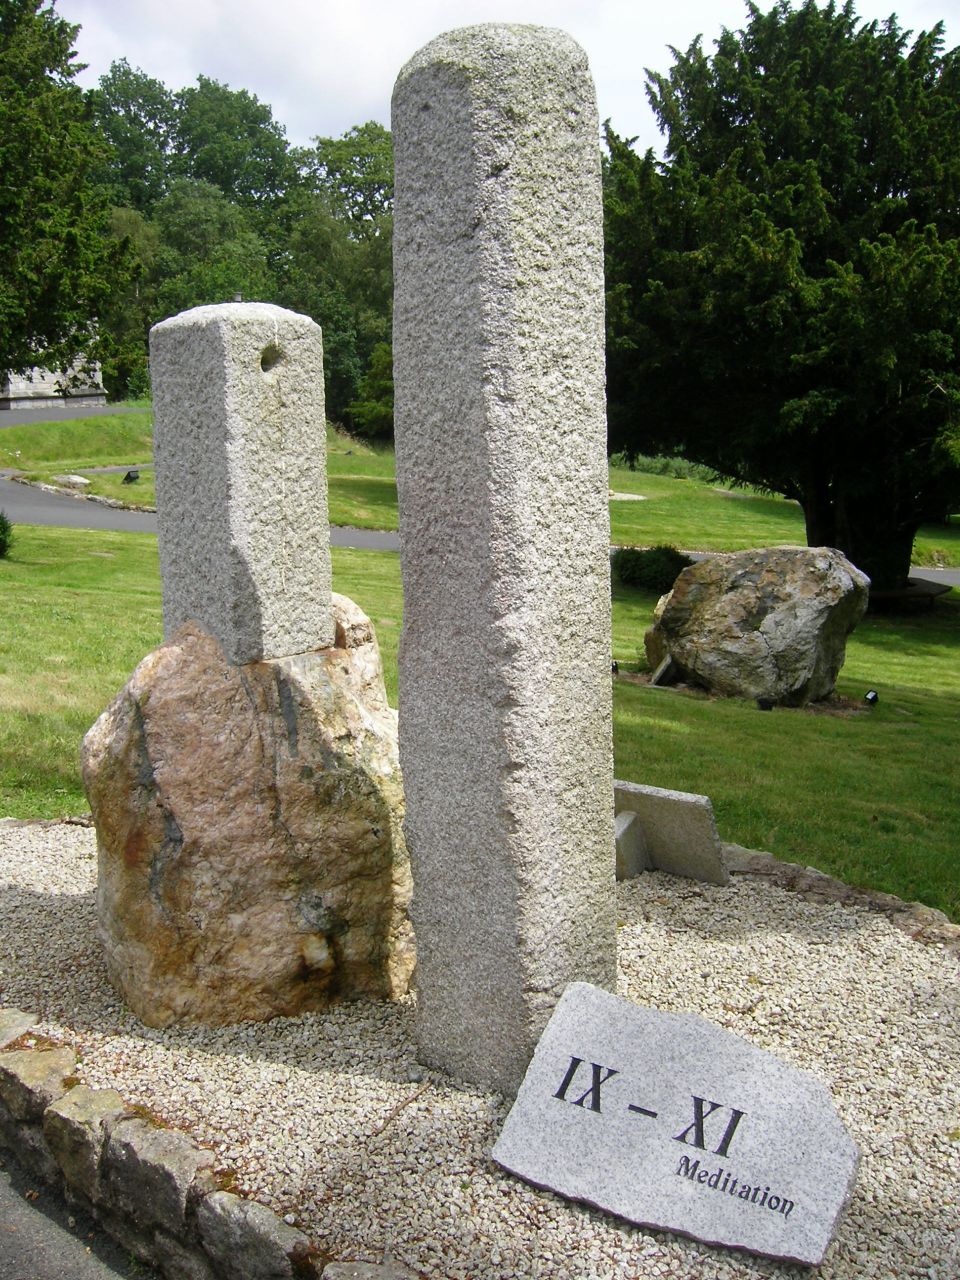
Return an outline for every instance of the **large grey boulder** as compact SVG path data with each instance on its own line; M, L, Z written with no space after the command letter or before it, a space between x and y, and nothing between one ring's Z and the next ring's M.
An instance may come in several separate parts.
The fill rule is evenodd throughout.
M654 669L669 656L683 677L722 694L768 700L776 704L797 706L829 696L845 657L846 639L863 614L868 601L869 579L836 549L786 546L712 557L682 570L673 588L657 605L654 627L644 636L648 660Z
M98 833L98 916L110 975L135 1013L148 1024L261 1020L321 1008L340 998L400 996L406 992L414 961L412 933L406 910L411 890L409 864L401 831L403 806L394 712L387 705L377 644L369 621L349 599L333 596L336 642L332 648L237 666L228 662L215 638L190 623L143 660L123 691L89 731L82 747L83 776Z

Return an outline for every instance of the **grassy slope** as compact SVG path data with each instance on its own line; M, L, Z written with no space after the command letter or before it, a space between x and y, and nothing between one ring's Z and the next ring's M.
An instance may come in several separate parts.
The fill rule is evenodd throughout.
M880 690L877 708L843 717L785 710L760 714L751 703L691 696L619 682L615 686L615 742L618 776L710 794L723 838L812 864L846 879L938 905L960 919L960 849L957 844L957 761L960 756L960 677L955 658L960 627L960 599L955 592L931 614L911 619L870 618L850 640L840 690L859 699L868 686ZM161 635L156 540L147 535L86 533L23 526L11 558L0 566L0 815L53 817L87 808L78 777L77 752L82 734ZM334 550L334 585L370 612L380 637L391 700L396 698L396 653L402 604L396 554ZM623 659L636 658L655 598L617 589L614 604L614 652Z
M694 550L733 550L756 546L805 542L801 510L792 502L709 484L611 467L610 487L613 492L643 496L643 501L614 498L610 505L612 542L640 546L663 542ZM0 434L0 467L18 467L33 478L49 481L53 474L111 465L127 467L150 462L152 448L149 412L135 411L129 414L4 429ZM394 453L389 449L377 449L327 428L327 447L330 519L333 524L394 530L398 527ZM960 565L960 518L948 526L928 526L922 530L915 544L914 563L929 565ZM145 469L136 485L124 486L121 475L90 475L90 492L140 505L155 506L153 471Z
M136 411L126 414L92 417L71 422L37 423L0 430L0 468L17 468L34 481L51 482L55 475L73 472L85 473L90 483L85 492L147 507L155 506L156 498L152 459L152 419L149 411ZM331 523L365 528L396 529L398 524L394 457L393 450L378 450L327 428L327 460L329 484L329 511ZM107 466L142 467L138 482L124 486L121 474L99 474L89 469Z
M685 480L610 467L610 487L613 492L644 496L644 501L611 499L611 541L618 545L651 545L661 542L692 550L735 550L781 544L806 544L803 516L797 503L740 490L733 491L692 479ZM915 541L913 562L918 565L960 566L960 518L955 517L951 524L924 526Z

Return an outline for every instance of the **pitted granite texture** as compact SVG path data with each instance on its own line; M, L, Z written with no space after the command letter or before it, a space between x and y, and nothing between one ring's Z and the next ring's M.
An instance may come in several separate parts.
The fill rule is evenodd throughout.
M615 957L607 479L605 449L602 217L595 95L584 52L563 32L527 26L485 25L441 34L402 69L392 97L396 188L394 341L397 466L405 611L399 661L401 762L407 801L406 833L415 873L414 925L418 941L419 1041L423 1060L479 1084L514 1090L559 993L572 979L614 985Z
M164 627L168 638L186 621L196 621L217 638L231 662L241 663L296 654L328 646L334 641L330 605L331 578L327 501L322 337L320 327L310 318L264 303L237 303L193 308L155 326L150 335L156 479Z

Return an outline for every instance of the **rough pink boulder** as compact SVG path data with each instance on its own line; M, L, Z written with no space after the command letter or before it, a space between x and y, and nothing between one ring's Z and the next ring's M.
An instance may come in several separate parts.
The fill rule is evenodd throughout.
M369 621L351 601L334 595L335 647L292 657L232 666L213 637L189 623L144 659L125 688L86 735L82 751L83 776L99 836L98 914L110 975L135 1013L151 1026L188 1022L222 1023L295 1014L350 997L398 997L406 992L415 961L407 910L412 883L401 828L403 802L396 743L396 714L387 705L377 644Z

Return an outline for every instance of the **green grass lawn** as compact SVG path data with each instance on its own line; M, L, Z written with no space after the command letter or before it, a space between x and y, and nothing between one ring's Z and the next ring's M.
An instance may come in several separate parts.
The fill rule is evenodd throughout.
M609 487L614 496L610 501L611 541L619 545L651 545L663 542L691 550L732 550L805 541L803 517L797 504L748 491L732 490L696 479L682 479L610 466ZM0 430L0 467L18 467L31 478L50 482L53 475L101 466L129 467L151 463L152 449L150 413L141 409L124 414ZM392 530L398 527L395 457L391 448L376 448L327 427L327 460L330 521L337 525ZM948 525L924 527L915 543L914 564L960 566L960 516ZM121 474L91 474L89 492L133 504L155 507L153 470L144 468L137 483L124 486Z
M738 550L764 546L806 543L803 515L797 503L744 490L734 490L695 479L681 479L610 466L609 479L611 493L642 495L642 501L613 497L610 502L611 540L616 545L648 546L663 543L690 550ZM944 567L960 565L960 517L955 517L949 525L924 526L915 541L913 564Z
M852 636L838 690L858 701L870 686L881 694L877 708L836 715L781 709L761 714L752 703L693 695L617 681L614 695L616 768L618 777L707 794L713 799L722 838L810 864L850 882L929 902L960 920L960 816L957 799L960 752L960 593L954 592L929 613L911 618L869 617ZM77 762L81 736L161 635L156 539L148 535L93 533L20 526L11 558L0 563L0 816L52 817L86 811ZM402 608L398 556L392 554L334 549L334 587L355 599L372 617L380 639L391 700L396 699L396 654ZM621 660L636 662L656 599L618 588L614 597L613 651Z
M954 591L931 613L900 617L868 615L850 638L837 692L857 705L841 714L781 708L761 713L753 703L617 681L615 691L615 745L618 776L648 784L704 793L712 798L722 838L824 870L848 882L927 902L960 919L960 670L960 593ZM655 597L617 588L614 612L614 649L626 662L636 658L641 625L647 625ZM879 703L871 710L861 700L871 687L879 692Z

